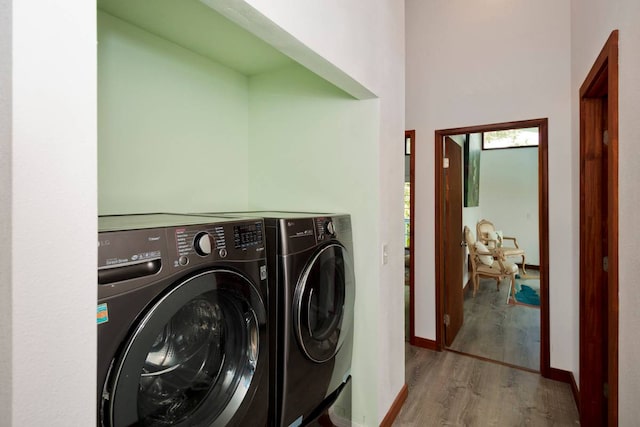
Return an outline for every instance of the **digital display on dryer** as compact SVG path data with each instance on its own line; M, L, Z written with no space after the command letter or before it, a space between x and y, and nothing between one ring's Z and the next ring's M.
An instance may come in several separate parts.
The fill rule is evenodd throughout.
M234 226L234 243L236 249L242 249L263 244L262 221L250 224L246 224Z

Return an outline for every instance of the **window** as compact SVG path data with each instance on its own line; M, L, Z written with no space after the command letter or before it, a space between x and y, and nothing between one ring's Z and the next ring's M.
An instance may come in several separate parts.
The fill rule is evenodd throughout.
M537 127L533 128L513 129L488 132L483 132L483 141L482 146L483 150L515 148L520 147L531 147L539 145L539 131Z
M405 248L410 248L410 183L405 181L404 192L404 213L405 235Z

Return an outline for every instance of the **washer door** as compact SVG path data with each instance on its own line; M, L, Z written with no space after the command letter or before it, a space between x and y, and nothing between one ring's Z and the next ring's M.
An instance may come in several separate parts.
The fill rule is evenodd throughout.
M266 323L266 313L261 296L248 279L237 273L226 270L211 270L186 279L174 287L148 310L127 342L121 355L114 365L108 407L112 426L177 426L186 425L225 426L239 408L252 385L261 351L266 350L266 337L263 333Z
M294 317L294 330L304 354L311 360L317 363L322 363L331 359L339 350L352 327L353 319L353 307L355 295L355 286L351 259L345 248L336 242L323 247L313 255L310 261L303 270L295 290L293 303Z

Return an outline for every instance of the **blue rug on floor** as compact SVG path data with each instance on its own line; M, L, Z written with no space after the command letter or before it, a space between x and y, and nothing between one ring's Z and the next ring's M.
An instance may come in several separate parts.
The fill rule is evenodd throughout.
M517 302L524 304L538 306L540 305L540 298L536 290L524 284L520 284L520 290L516 293L515 298Z

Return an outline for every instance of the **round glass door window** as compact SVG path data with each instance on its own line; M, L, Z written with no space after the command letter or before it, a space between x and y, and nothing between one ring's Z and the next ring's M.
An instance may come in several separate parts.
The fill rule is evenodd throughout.
M201 274L183 282L153 306L146 314L129 340L116 368L110 409L112 424L116 426L138 425L143 426L226 425L242 402L250 387L257 367L261 346L266 344L260 330L266 319L264 306L259 294L249 282L237 273L226 271L215 271Z
M342 245L334 243L324 247L313 256L301 275L294 294L294 326L300 346L307 357L314 362L321 363L328 361L338 352L347 334L352 326L354 294L354 283L352 266L348 254Z

